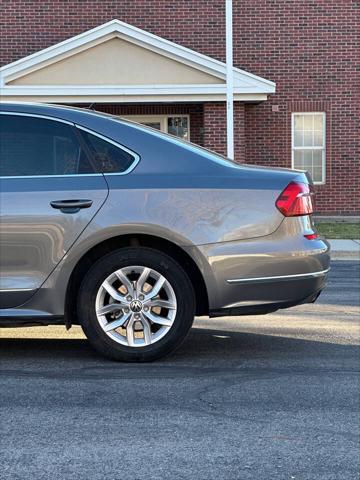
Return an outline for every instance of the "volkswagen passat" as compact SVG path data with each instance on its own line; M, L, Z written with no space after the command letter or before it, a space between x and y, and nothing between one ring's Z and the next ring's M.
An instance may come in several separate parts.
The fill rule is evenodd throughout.
M146 361L158 358L173 350L183 341L196 315L222 316L226 315L263 314L302 303L315 301L323 287L329 267L329 246L317 235L310 216L313 211L313 191L310 176L300 171L254 167L236 164L201 148L131 122L81 109L31 104L2 104L0 116L1 127L0 270L0 326L80 324L89 340L99 352L114 359L128 361Z

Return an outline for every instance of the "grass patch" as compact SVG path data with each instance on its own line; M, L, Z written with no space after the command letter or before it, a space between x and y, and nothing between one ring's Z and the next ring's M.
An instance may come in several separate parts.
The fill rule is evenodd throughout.
M316 223L316 227L320 234L325 237L331 239L360 239L360 223Z

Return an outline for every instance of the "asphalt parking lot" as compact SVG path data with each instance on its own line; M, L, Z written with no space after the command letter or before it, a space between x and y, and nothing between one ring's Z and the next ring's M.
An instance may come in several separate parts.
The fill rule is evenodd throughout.
M110 480L175 479L218 480L289 479L304 480L359 479L359 405L360 391L359 318L360 274L358 262L338 261L333 263L328 286L316 304L302 306L265 316L216 319L198 318L186 342L173 356L157 363L138 365L118 364L101 358L91 350L79 329L75 328L68 333L61 327L0 330L0 410L0 449L1 479L63 479Z

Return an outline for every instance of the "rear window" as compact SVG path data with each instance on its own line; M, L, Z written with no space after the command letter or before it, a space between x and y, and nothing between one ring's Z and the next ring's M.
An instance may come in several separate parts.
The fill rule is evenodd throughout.
M120 118L112 115L111 120L125 124L129 125L134 128L144 131L144 130L151 134L151 135L163 138L172 143L194 152L206 158L211 161L224 166L235 168L239 168L239 164L233 160L230 159L220 154L206 148L198 145L174 135L157 130L159 129L152 128L143 124L136 123L128 119Z

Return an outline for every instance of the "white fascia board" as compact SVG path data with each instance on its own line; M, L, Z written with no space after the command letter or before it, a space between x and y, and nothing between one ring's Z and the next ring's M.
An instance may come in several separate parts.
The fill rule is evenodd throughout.
M57 96L56 94L46 95L41 95L41 93L37 93L33 95L8 97L7 100L2 100L2 103L27 103L31 102L40 103L69 103L73 104L96 103L106 103L110 104L117 103L144 103L144 104L157 102L168 103L211 102L226 102L226 94L199 94L193 95L189 94L185 95L158 95L153 93L150 95L110 95L104 96L90 95L83 95L80 93L70 93L67 95ZM256 103L267 100L267 94L234 94L234 101L236 101Z
M98 96L119 95L187 95L196 95L204 94L209 95L226 94L226 85L222 84L197 84L185 85L181 84L177 85L157 85L135 85L118 86L110 85L106 86L86 85L76 85L56 86L52 85L20 86L6 86L2 87L1 93L3 97L37 95L54 95L58 96L67 95L94 95ZM239 94L264 93L262 88L249 86L245 88L234 87L234 94Z
M7 78L12 77L21 73L26 73L29 69L33 69L37 66L41 67L44 63L53 60L55 62L57 57L62 56L66 54L70 55L72 51L91 43L102 38L107 39L110 35L114 35L148 49L216 76L224 81L226 74L226 65L222 62L167 40L133 26L117 20L113 20L52 46L11 63L0 68L0 85L4 85ZM261 89L263 93L274 93L275 89L275 83L234 67L234 82L235 86L246 85L250 87L257 87Z

